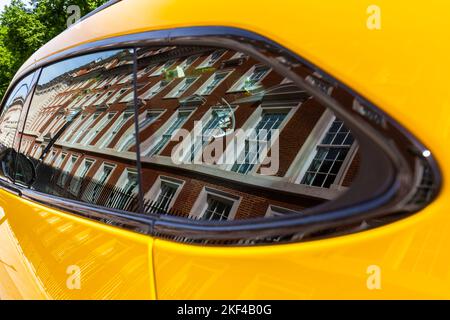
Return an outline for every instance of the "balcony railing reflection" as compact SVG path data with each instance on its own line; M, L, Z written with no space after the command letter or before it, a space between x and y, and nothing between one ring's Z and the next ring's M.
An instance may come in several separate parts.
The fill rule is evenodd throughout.
M139 203L137 190L133 190L128 187L122 188L121 187L98 181L90 177L80 177L74 176L68 173L45 164L41 162L37 168L37 174L40 178L32 187L37 190L65 198L97 205L109 208L132 212L139 212ZM43 181L43 176L47 176L48 181ZM64 184L59 183L64 180Z
M181 211L172 209L170 209L162 205L158 204L158 203L159 202L155 201L146 200L145 202L144 200L144 212L148 214L170 215L172 216L183 217L184 215Z

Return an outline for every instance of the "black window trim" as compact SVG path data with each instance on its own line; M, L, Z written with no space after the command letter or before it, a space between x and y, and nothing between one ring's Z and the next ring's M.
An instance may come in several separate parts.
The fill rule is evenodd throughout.
M307 91L341 118L356 136L361 146L368 145L364 155L372 157L378 165L383 165L384 171L391 173L370 190L366 185L357 192L350 192L338 199L321 206L306 210L306 215L244 221L223 222L219 224L169 216L135 214L60 198L27 189L17 185L9 186L3 181L0 185L27 199L92 219L153 236L195 244L228 245L273 244L276 238L302 233L309 235L308 240L365 230L397 220L419 211L437 197L441 186L441 177L439 168L433 156L425 158L421 155L428 149L405 129L373 104L344 84L308 61L264 37L248 31L231 27L208 26L145 32L106 39L84 44L61 52L46 58L30 66L17 75L8 90L30 73L53 63L78 56L113 49L133 49L136 62L136 49L149 46L198 45L212 46L231 49L252 55ZM366 114L362 115L355 110L342 106L335 100L307 82L298 75L286 68L290 61L301 63L323 77L327 82L337 85L356 98L365 108ZM405 193L411 194L413 190L408 179L416 169L409 166L404 158L407 153L429 167L433 175L434 183L432 187L430 201L417 207L408 208L404 204ZM139 198L141 210L143 198L141 163L138 155ZM262 50L276 51L287 60L281 62L263 55ZM408 144L408 151L402 150L403 157L393 142L399 139ZM353 229L354 223L374 219L374 225ZM333 230L344 225L349 226L348 230L340 231ZM135 63L134 72L134 84L136 84L137 67ZM379 176L373 175L370 179L381 180ZM133 102L137 109L137 94ZM364 200L355 203L355 198ZM409 188L406 193L404 188ZM29 102L26 108L28 112Z

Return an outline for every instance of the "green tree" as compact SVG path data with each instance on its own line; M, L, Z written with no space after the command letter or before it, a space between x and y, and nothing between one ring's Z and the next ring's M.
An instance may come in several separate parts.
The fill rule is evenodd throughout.
M3 43L6 32L6 28L0 25L0 100L7 87L12 75L14 69L13 66L14 61L13 57L11 53L7 48L2 45Z
M11 4L6 7L0 15L0 98L2 97L12 77L21 65L38 49L47 42L62 32L67 28L67 20L70 14L66 11L69 6L74 5L79 6L81 15L85 15L107 1L105 0L35 0L26 2L21 0L12 0Z

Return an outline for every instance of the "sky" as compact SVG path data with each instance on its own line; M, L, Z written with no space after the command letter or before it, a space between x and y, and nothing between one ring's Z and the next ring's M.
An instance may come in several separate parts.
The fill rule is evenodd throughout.
M11 1L12 0L0 0L0 12L3 11L4 6L9 4Z

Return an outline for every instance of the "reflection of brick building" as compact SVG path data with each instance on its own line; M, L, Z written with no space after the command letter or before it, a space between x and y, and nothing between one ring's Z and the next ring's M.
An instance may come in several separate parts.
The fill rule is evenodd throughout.
M338 196L349 186L357 170L359 160L355 156L357 148L351 135L341 122L315 100L275 72L246 55L226 50L197 47L170 47L166 48L138 51L138 72L139 132L142 167L142 179L147 212L168 212L197 219L240 219L285 214L321 203ZM131 57L125 52L117 52L87 61L76 70L69 70L38 86L25 130L22 135L22 152L37 160L46 152L43 160L46 166L56 169L52 174L49 192L120 209L129 208L127 197L137 194L136 145L134 118ZM258 134L254 137L244 136L243 143L232 146L226 139L222 142L210 132L221 129L224 120L232 123L232 129L261 132L265 129L279 130L280 138L268 139L269 144L279 141L279 154L270 162L262 164L253 160L260 155L264 139ZM175 163L172 154L180 142L172 139L180 128L193 133L198 122L202 123L199 144L182 142L189 151L180 157L181 164ZM212 153L217 163L201 164L202 152L215 143L222 146L223 152ZM307 77L308 81L315 83L328 94L340 94L322 79ZM219 163L231 152L242 161ZM99 185L107 185L119 192L120 196L111 196L111 188L99 189ZM275 172L264 176L264 168L273 166L276 159ZM272 158L275 152L273 147L266 159ZM302 75L302 66L293 67ZM237 132L229 131L227 137L231 137Z
M19 122L22 109L22 106L24 102L21 97L17 99L8 104L8 110L4 110L0 118L0 140L2 145L12 147L13 145L17 126Z

